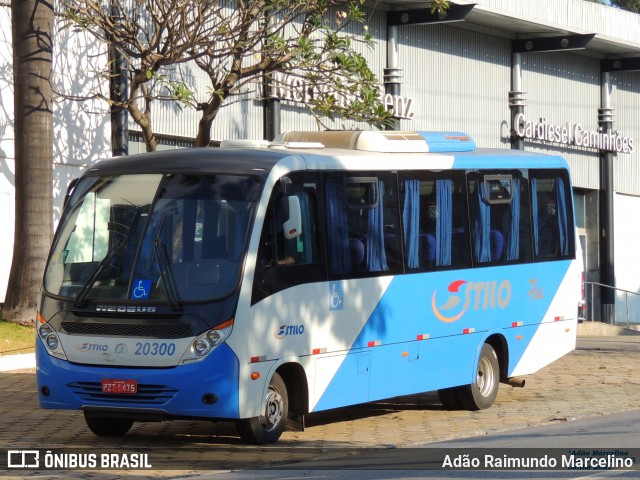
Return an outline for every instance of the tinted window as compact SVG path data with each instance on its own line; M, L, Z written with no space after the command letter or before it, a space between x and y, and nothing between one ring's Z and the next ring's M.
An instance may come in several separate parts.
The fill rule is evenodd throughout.
M463 172L449 172L442 174L424 172L403 176L400 193L405 245L405 266L408 271L423 271L437 268L466 267L470 265L467 220L467 208Z
M472 237L472 250L475 264L513 263L531 260L530 208L529 206L528 181L521 171L485 172L469 172L468 179L470 222Z
M550 260L574 257L574 239L572 199L568 177L564 171L531 171L531 199L534 253L536 260Z
M325 184L325 206L327 219L329 260L330 271L336 275L353 274L368 274L380 272L398 272L401 267L401 233L397 203L396 176L391 174L369 174L355 175L351 173L347 175L334 174L329 175Z

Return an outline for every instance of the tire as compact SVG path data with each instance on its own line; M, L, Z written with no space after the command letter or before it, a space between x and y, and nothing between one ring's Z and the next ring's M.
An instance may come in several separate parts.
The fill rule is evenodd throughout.
M239 434L244 442L261 445L265 444L274 443L278 440L285 429L288 412L288 395L285 383L277 372L274 374L270 381L265 399L263 416L246 419L241 419L236 422L236 426Z
M88 427L95 435L103 437L117 437L125 435L131 428L133 424L133 420L121 418L112 418L89 415L85 411L85 421Z
M440 400L444 407L449 410L460 410L462 407L460 400L458 396L458 387L452 387L450 388L442 389L437 392Z
M497 396L499 385L500 375L498 359L493 347L485 343L481 350L477 365L476 380L473 384L457 387L457 392L461 405L468 410L479 410L486 409L492 406Z

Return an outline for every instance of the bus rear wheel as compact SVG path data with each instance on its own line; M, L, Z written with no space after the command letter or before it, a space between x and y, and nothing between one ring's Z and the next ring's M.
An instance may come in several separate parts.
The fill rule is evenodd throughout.
M288 410L288 396L286 386L284 382L278 373L274 373L269 384L265 400L264 410L262 416L238 420L236 424L239 435L246 442L260 445L265 444L274 443L278 440L285 429Z
M485 343L482 347L479 358L477 367L475 383L459 387L457 391L459 401L463 407L469 410L479 410L486 409L492 406L497 396L499 385L500 375L498 359L495 351L491 345Z
M96 435L104 437L117 437L125 435L130 430L133 425L133 420L121 418L112 418L96 416L85 413L85 421L89 429Z

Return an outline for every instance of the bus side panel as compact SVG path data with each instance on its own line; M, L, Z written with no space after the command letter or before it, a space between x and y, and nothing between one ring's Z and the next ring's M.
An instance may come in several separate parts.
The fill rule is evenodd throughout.
M555 322L556 317L575 318L576 303L571 295L562 303L552 302L554 296L543 292L556 292L562 283L571 284L566 278L571 261L559 261L540 264L526 264L457 271L430 272L392 277L368 278L300 285L275 294L252 307L250 328L244 333L239 322L229 340L234 348L249 348L245 358L260 357L265 366L276 368L284 358L295 359L304 367L309 387L310 412L401 395L471 383L474 379L474 366L482 343L490 332L502 332L509 345L509 375L514 375L514 366L520 362L533 338L554 342L547 335L548 327L538 333L541 322ZM253 417L260 408L259 402L250 399L261 399L266 385L261 382L252 382L245 386L246 410L241 414ZM574 347L575 332L563 338L559 349L534 353L538 367L546 365ZM247 367L261 370L258 363Z
M470 383L471 367L477 355L478 344L481 340L479 335L460 335L450 337L381 346L350 354L344 357L359 361L345 362L337 372L315 406L314 411L322 410L352 404L429 391L450 386ZM362 369L362 359L366 357L371 372ZM318 359L317 366L322 370L322 362Z
M371 351L361 351L343 355L330 356L316 359L315 365L316 371L316 390L325 392L315 407L314 411L324 410L349 405L367 402L370 396ZM336 371L338 373L331 379L330 388L323 387L322 372Z
M47 409L79 409L83 407L114 407L131 411L131 418L135 418L135 409L153 409L170 415L194 417L225 418L238 418L239 403L238 398L238 358L225 343L219 346L201 362L172 368L114 368L95 366L88 368L52 357L47 352L41 341L36 339L37 377L40 406ZM125 379L138 381L138 394L101 394L101 379ZM214 393L219 398L213 405L203 403L203 395ZM46 385L50 392L48 396L43 395L42 390Z
M577 308L581 295L580 291L581 269L580 261L563 261L544 264L544 271L547 276L549 270L562 263L569 263L569 267L560 284L557 288L548 290L542 287L544 283L536 283L534 295L541 296L553 296L549 306L543 313L543 320L539 327L533 333L524 350L517 355L510 356L509 369L509 376L519 376L533 373L575 349L577 329ZM537 278L544 278L541 273Z
M369 374L369 400L385 398L471 383L474 379L474 366L483 341L490 332L499 332L506 337L509 345L510 374L528 349L533 337L550 342L560 342L561 348L534 353L538 367L546 365L572 349L575 341L575 331L558 340L555 331L545 328L539 332L541 322L554 322L561 317L574 322L577 302L569 294L566 301L551 302L556 296L544 292L564 291L560 284L573 284L567 274L571 261L546 262L542 268L535 264L396 276L350 348L359 351L371 350L371 370ZM358 374L350 363L339 368L324 389L316 388L316 403L314 410L339 406L344 393L357 378ZM362 318L363 312L354 311L351 321ZM318 370L317 377L329 373Z
M284 290L270 296L246 310L239 307L233 332L227 341L240 358L240 378L248 379L253 371L261 374L260 381L241 381L240 405L241 417L252 417L260 414L265 390L270 377L280 364L286 361L297 361L303 366L309 387L310 409L330 382L348 353L391 281L391 276L364 279L304 284ZM336 359L322 364L322 369L317 369L315 359L337 354ZM260 360L255 363L248 363L252 357ZM249 321L244 321L245 314Z
M421 393L455 385L468 384L472 367L477 355L478 344L481 340L480 335L472 334L432 339L416 343L390 345L380 352L374 351L373 371L370 400L377 400L402 395ZM418 356L411 360L411 346L414 346L413 354Z

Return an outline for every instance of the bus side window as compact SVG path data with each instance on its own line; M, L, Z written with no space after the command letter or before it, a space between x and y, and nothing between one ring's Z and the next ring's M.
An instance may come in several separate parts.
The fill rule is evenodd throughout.
M515 263L531 260L531 240L529 215L528 184L526 177L521 171L501 171L484 173L470 172L468 182L472 237L472 247L475 263L480 264Z
M398 272L401 268L401 235L397 204L396 177L390 174L369 174L357 172L358 174L351 173L347 175L335 174L330 175L325 185L325 201L328 233L327 242L330 260L329 264L331 272L338 275L353 274L364 274L382 272Z
M468 267L470 263L466 213L467 211L463 174L459 172L449 172L445 175L433 173L412 174L402 181L400 193L405 244L405 265L408 271L422 271L440 268Z
M532 172L531 185L531 197L533 240L535 259L539 261L567 258L572 258L574 254L574 241L571 221L573 217L571 200L572 198L567 175L560 171L540 171Z

